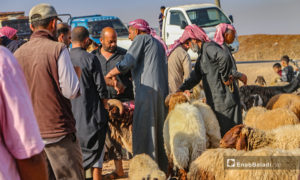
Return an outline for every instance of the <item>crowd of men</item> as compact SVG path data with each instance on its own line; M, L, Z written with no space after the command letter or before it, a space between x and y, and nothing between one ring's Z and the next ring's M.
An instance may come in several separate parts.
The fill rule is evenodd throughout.
M71 179L85 179L84 170L93 168L93 179L101 179L104 147L109 151L110 158L115 160L116 171L112 174L112 178L120 177L124 175L122 167L122 148L110 138L108 124L108 99L118 99L124 102L134 100L135 107L133 117L132 140L133 156L144 153L150 155L158 164L162 170L167 171L167 158L165 154L162 132L164 121L168 112L165 106L164 101L168 94L183 91L189 95L192 88L202 80L207 103L214 111L220 124L222 136L233 126L242 122L237 80L247 84L247 76L237 71L235 61L228 46L235 38L235 30L233 26L228 24L218 24L214 41L210 40L202 29L194 24L186 27L182 36L168 48L162 40L144 19L138 19L129 23L129 38L133 43L127 51L117 46L117 34L113 28L107 27L102 30L100 37L101 45L90 53L86 51L91 42L88 30L84 27L79 26L71 30L67 24L56 24L60 20L53 6L46 4L35 5L30 11L29 16L30 27L33 32L29 41L25 43L10 39L14 48L10 48L4 43L6 39L12 38L0 32L1 40L0 55L0 155L2 159L0 167L0 179ZM188 48L198 53L199 57L192 71L191 60L187 52ZM68 49L72 41L72 49Z

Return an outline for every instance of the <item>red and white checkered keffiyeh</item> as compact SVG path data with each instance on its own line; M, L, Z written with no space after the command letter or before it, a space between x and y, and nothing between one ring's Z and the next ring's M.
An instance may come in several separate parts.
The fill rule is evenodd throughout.
M229 29L235 31L235 29L232 25L224 23L219 24L216 28L216 32L214 37L214 41L218 44L222 46L224 42L224 35L227 29Z
M129 26L131 26L139 30L146 32L148 34L149 34L159 41L163 46L166 52L167 55L168 52L167 51L168 49L165 43L161 38L161 37L157 35L154 29L149 26L148 22L143 19L136 19L136 20L129 22Z

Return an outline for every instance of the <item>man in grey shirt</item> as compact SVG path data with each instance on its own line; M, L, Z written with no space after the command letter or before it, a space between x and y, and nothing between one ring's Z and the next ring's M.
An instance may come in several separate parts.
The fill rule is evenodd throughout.
M190 57L187 51L189 48L188 41L180 42L183 40L181 39L175 41L175 43L170 46L170 50L168 54L168 75L169 93L175 93L183 82L184 82L184 80L188 78L192 70L192 66Z

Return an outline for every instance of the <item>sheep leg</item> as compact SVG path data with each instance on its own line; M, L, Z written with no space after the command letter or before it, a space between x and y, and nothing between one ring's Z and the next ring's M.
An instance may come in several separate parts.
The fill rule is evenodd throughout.
M173 177L175 175L174 172L174 168L173 170L174 166L173 161L169 160L167 173L167 177L170 177L168 176Z
M183 169L179 169L179 180L187 180L187 171Z

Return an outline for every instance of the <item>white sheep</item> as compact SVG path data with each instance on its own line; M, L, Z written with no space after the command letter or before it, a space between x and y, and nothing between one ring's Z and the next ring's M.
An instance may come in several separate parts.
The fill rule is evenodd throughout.
M297 116L291 110L284 108L280 108L269 110L265 109L267 108L256 106L258 107L253 107L248 111L244 120L244 124L251 127L256 128L263 130L268 130L276 128L281 126L293 124L298 124L299 120Z
M197 107L198 109L201 113L205 124L207 140L207 148L214 148L219 147L219 142L221 138L220 128L219 123L214 113L211 108L207 104L203 103L201 99L197 99L189 97L182 92L178 92L167 97L165 103L169 108L169 112L170 112L174 109L177 104L185 103L189 103Z
M188 168L190 163L198 157L206 148L206 130L202 114L197 107L188 103L181 104L177 104L173 110L169 112L169 113L164 124L163 132L164 142L166 152L169 162L169 172L173 164L175 168L178 168L180 173L179 177L184 177L187 175L185 173Z
M267 109L271 109L284 108L288 109L295 113L296 117L297 116L299 120L300 118L300 96L295 94L278 94L280 95L273 96L269 101L266 107Z
M200 100L193 100L191 104L197 107L199 111L200 111L204 121L206 130L207 144L206 148L215 148L219 147L221 136L219 123L214 113L211 108L211 107L204 103Z
M128 172L129 178L131 180L166 180L166 176L164 172L160 170L158 166L154 160L149 156L145 154L140 154L135 156L130 160L129 169L129 174Z
M286 150L300 148L300 124L296 125L292 125L282 126L278 128L271 130L265 131L244 126L245 125L238 125L234 127L227 132L222 139L220 143L220 147L225 148L234 148L238 150L252 150L266 147L284 149L288 149Z
M224 180L242 180L255 179L268 180L272 179L275 180L288 179L297 180L299 173L299 158L296 157L300 155L300 149L290 150L286 150L267 148L260 149L253 151L240 151L233 149L220 149L210 149L206 151L191 164L188 175L188 179L191 180L209 179L210 180L214 179L219 180L219 179ZM243 157L248 158L251 156L255 156L256 162L269 162L271 167L267 168L258 168L239 169L236 167L232 169L227 167L227 162L229 163L233 161L225 159L223 158L227 156L228 157L237 157L235 160L237 163L237 158L242 161ZM278 168L275 164L285 165L285 168ZM236 162L234 165L237 166Z

